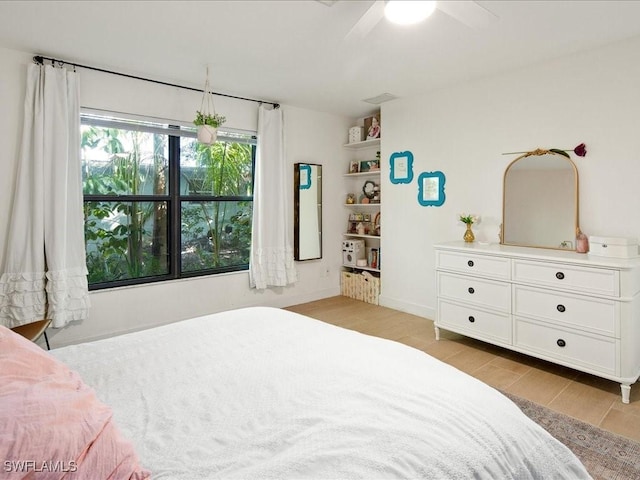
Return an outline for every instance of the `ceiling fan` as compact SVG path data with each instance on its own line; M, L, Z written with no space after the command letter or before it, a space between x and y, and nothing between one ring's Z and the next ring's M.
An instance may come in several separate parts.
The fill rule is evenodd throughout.
M436 8L458 21L467 26L474 29L481 29L489 26L498 20L497 16L473 0L462 1L448 0L435 2ZM383 0L375 0L346 35L345 40L360 38L364 38L385 16L385 7L387 2ZM341 0L317 0L326 5L330 6Z

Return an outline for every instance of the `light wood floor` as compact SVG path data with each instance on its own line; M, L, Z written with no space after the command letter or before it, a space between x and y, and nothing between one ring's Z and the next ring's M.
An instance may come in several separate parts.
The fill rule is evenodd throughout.
M424 318L383 307L369 304L342 296L338 296L285 308L341 327L400 342L423 351L469 374L494 387L618 434L640 441L640 382L632 386L630 404L622 404L618 383L566 368L442 330L440 340L436 342L433 321Z

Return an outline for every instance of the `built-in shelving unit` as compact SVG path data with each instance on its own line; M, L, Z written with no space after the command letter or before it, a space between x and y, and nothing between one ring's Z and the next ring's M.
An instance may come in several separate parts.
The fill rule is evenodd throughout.
M345 200L344 204L345 214L345 228L343 246L343 266L346 271L369 271L379 276L381 263L380 248L380 223L380 168L379 161L380 139L345 144L344 147L353 151L353 156L350 160L350 164L345 166L345 171L349 173L351 164L355 161L357 165L377 160L378 164L377 168L362 172L344 174L345 182ZM366 198L363 189L365 182L370 186L372 181L377 188L378 199L374 200ZM359 233L354 229L358 225L367 230L363 233ZM347 203L348 194L353 194L354 203ZM366 260L366 265L361 264Z

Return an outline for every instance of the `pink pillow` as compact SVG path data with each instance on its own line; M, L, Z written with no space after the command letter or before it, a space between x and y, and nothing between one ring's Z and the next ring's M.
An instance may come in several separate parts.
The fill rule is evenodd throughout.
M121 436L112 419L112 409L98 400L93 390L84 383L78 374L33 343L0 325L0 462L0 478L14 479L60 479L85 478L95 480L107 479L111 480L124 479L140 480L150 478L149 472L141 468L132 444Z

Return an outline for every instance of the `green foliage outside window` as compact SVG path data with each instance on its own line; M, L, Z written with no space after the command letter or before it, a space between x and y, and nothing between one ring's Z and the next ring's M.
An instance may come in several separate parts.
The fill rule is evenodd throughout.
M83 175L85 200L85 237L90 285L108 286L137 279L162 278L179 278L183 273L190 275L244 269L248 267L251 233L253 160L255 147L245 142L223 139L210 146L199 144L190 136L171 135L140 129L112 128L99 125L82 124ZM179 223L179 244L172 249L171 223ZM178 142L179 158L169 159L170 142ZM179 188L170 189L170 169L179 177Z

